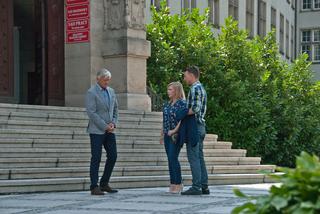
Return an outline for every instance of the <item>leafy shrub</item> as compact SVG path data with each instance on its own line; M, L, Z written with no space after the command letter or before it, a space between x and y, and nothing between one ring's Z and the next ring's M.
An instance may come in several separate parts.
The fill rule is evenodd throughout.
M277 175L271 175L275 180L281 183L281 186L272 186L268 195L255 197L245 195L239 189L234 189L235 194L240 197L245 198L249 201L246 203L233 209L232 214L315 214L320 213L320 165L319 158L315 155L312 156L305 152L302 152L300 156L296 160L296 169L284 168L279 168L279 170L285 174Z
M166 99L166 85L172 81L182 80L181 73L188 65L199 65L201 72L200 81L204 84L208 95L208 105L206 117L207 131L218 134L220 139L233 142L233 148L246 148L249 156L261 156L263 163L270 163L283 166L294 166L296 157L302 150L320 155L320 98L320 84L313 81L306 55L300 55L291 65L281 59L273 32L269 33L265 38L257 37L249 40L246 30L238 30L237 23L230 18L226 19L225 24L219 35L214 35L207 21L208 13L202 14L196 9L182 14L170 15L170 9L163 3L161 9L157 12L153 7L153 22L147 26L147 39L151 41L151 56L147 62L147 81L149 87Z

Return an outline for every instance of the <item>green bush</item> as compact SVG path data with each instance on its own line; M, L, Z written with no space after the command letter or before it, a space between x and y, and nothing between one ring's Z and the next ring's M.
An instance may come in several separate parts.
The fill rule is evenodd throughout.
M313 81L306 55L301 55L291 64L283 61L279 54L273 31L264 38L257 37L250 40L246 31L238 29L237 23L230 18L226 19L225 26L221 28L221 32L218 36L213 34L207 20L208 11L203 15L196 9L186 12L181 15L170 15L169 8L162 4L161 10L157 11L153 8L153 23L147 25L147 39L151 41L151 56L147 62L147 83L156 93L162 95L166 100L166 85L172 81L182 80L181 73L188 65L199 65L201 72L200 79L207 91L208 97L208 105L206 119L208 132L218 134L220 139L233 142L234 148L246 148L249 156L261 156L264 163L271 163L283 166L294 166L295 158L302 151L312 152L319 155L320 151L319 133L320 129L320 84Z
M280 175L271 175L275 180L281 183L281 186L272 186L268 195L255 197L245 195L239 189L234 189L234 193L238 196L249 200L246 203L233 209L232 214L315 214L320 213L320 165L319 158L315 155L312 156L304 152L296 159L296 169L284 168L279 168L279 171L284 173Z

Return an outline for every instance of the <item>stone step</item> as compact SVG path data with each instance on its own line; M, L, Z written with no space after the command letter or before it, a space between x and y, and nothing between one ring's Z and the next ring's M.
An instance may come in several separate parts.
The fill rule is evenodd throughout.
M90 181L88 177L82 177L80 178L62 178L40 179L7 180L0 180L0 194L19 193L43 192L62 191L88 191L90 185ZM131 176L111 177L110 185L115 188L131 188L154 187L164 187L169 185L169 178L166 174L161 176ZM208 185L245 184L252 184L261 183L272 182L266 175L260 174L212 174L208 175ZM185 185L191 185L191 181L192 177L189 175L183 175L183 181Z
M5 121L24 121L28 122L31 121L44 122L63 123L67 122L68 123L83 124L87 125L88 121L88 118L86 114L84 115L62 114L51 114L43 113L15 112L1 111L0 109L0 120ZM162 117L160 118L153 117L149 118L142 117L141 115L132 115L120 114L119 117L119 123L128 124L138 124L136 125L144 124L161 125L162 121Z
M21 138L44 139L58 139L56 138L63 139L89 139L88 134L84 131L62 130L39 130L19 129L0 129L0 142L2 138ZM158 140L160 136L160 133L146 132L141 132L143 131L135 132L130 132L122 130L117 130L116 134L118 140L126 139L147 140ZM217 135L207 134L205 139L210 141L210 140L214 141L217 140Z
M25 158L0 158L0 169L23 168L39 168L62 167L88 167L90 163L88 158L47 158L49 157L43 158ZM153 157L148 156L146 157L133 157L119 156L117 159L116 166L167 166L167 157L163 156ZM209 168L210 165L260 165L261 158L259 157L205 157L206 164ZM189 165L187 157L182 157L182 155L179 159L182 165ZM102 158L102 164L104 164L104 158Z
M66 107L35 105L12 104L1 103L0 104L0 111L7 112L21 112L39 114L59 115L63 115L69 117L76 117L80 116L85 117L87 116L85 110L85 108L75 107ZM162 113L160 112L148 112L144 111L126 110L119 110L119 115L127 116L132 117L153 118L162 118Z
M74 123L66 122L55 122L33 121L25 121L11 120L7 121L3 120L0 120L0 128L3 129L20 129L43 130L65 130L82 131L86 131L86 129L88 124L87 120L86 122L77 123L73 122ZM159 121L157 124L139 124L141 125L130 123L132 124L128 123L122 122L124 123L119 123L117 126L117 130L132 132L133 131L139 130L147 132L151 132L155 133L159 135L162 125Z
M90 144L89 140L85 140L63 139L30 139L0 138L0 148L90 148ZM117 140L117 148L121 149L147 149L151 148L156 149L163 149L164 145L159 144L158 140L149 141L139 140ZM204 140L204 149L231 149L232 144L231 142L217 141L212 141Z
M3 148L0 154L0 158L10 158L35 157L39 158L44 157L54 157L58 158L71 157L80 157L89 159L91 155L90 149L68 148ZM165 149L152 149L117 149L118 156L143 157L166 157ZM236 149L205 149L203 154L207 157L246 157L246 150ZM186 150L182 148L180 155L182 157L186 157Z
M86 130L88 119L84 108L70 107L42 106L11 104L0 104L0 194L23 192L89 190L90 140ZM163 144L159 145L160 131L162 124L162 112L119 111L119 123L116 131L118 156L112 179L112 186L118 188L168 186L169 181L168 172L168 163ZM210 184L234 184L271 182L265 176L258 173L261 169L273 173L275 166L265 165L260 165L261 157L245 157L247 150L237 149L231 149L233 143L229 142L218 141L218 136L213 134L207 134L204 143L204 149L206 164L208 171ZM190 169L184 146L179 157L185 184L191 184ZM101 164L102 170L105 162L105 154L104 152Z
M68 168L24 168L4 169L0 169L0 180L32 179L59 178L84 177L88 177L89 173L89 167L70 167ZM115 167L113 171L112 176L143 176L148 175L152 176L169 175L168 166L133 166L131 167ZM274 165L249 165L229 166L225 166L211 166L207 168L209 174L236 174L240 173L253 174L258 173L262 171L272 173L270 172L274 172ZM185 165L180 167L183 175L191 175L190 167ZM104 171L102 166L100 169L100 175Z

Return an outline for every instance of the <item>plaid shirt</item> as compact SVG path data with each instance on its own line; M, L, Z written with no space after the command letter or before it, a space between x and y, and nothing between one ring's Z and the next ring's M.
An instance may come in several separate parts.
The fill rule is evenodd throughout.
M194 112L198 122L202 123L203 124L205 123L205 119L204 119L206 111L207 105L207 95L205 90L201 83L198 81L194 83L193 83L188 94L187 104L189 109L192 109L193 113Z

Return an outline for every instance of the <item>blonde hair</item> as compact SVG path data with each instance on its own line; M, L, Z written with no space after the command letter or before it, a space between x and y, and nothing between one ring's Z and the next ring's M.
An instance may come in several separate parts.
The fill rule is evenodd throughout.
M171 86L174 88L175 92L175 97L178 99L185 99L185 95L184 91L183 86L180 82L172 82L168 84L167 88L169 88Z

